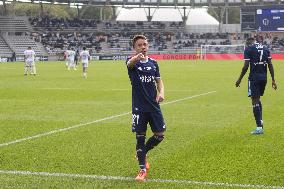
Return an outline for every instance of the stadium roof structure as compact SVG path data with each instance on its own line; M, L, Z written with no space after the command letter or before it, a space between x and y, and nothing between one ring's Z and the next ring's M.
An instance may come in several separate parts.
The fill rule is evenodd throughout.
M207 13L207 9L205 8L196 8L194 9L187 9L186 12L187 16L186 25L218 25L219 23L216 19ZM163 21L178 22L182 22L183 20L183 16L179 9L171 8L165 8L161 9L152 9L150 10L153 17L151 21ZM134 8L130 9L122 8L119 12L119 13L116 20L119 21L147 21L147 10L146 10L142 8Z
M135 7L151 7L149 6L158 7L186 7L191 6L189 7L216 6L218 7L223 6L252 6L267 5L284 4L284 0L0 0L2 3L21 2L32 3L55 4L65 4L76 6L82 6L86 5L91 6L115 6L126 7L130 6Z

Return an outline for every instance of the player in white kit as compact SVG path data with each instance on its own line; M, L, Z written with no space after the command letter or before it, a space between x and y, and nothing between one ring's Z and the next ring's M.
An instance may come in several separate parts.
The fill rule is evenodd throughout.
M68 50L66 51L66 55L68 63L68 70L70 70L70 68L74 68L72 69L77 70L76 67L74 60L75 60L75 56L76 52L72 49L73 50Z
M89 51L86 50L86 47L83 47L83 50L80 54L80 58L82 63L83 71L83 75L86 79L87 77L87 70L89 62L90 56Z
M28 47L28 49L24 51L25 64L24 75L27 75L30 70L30 74L35 76L36 74L35 59L35 54L34 50L31 49L31 47Z

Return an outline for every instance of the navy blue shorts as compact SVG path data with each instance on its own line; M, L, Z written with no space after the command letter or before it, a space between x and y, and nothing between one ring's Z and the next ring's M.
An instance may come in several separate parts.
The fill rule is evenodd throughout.
M132 126L132 132L141 133L145 133L147 130L147 125L149 122L152 132L164 132L166 129L166 127L163 116L161 111L156 111L154 112L133 112L132 115L132 121L133 119Z
M256 97L263 96L265 89L267 81L268 80L248 80L248 97Z

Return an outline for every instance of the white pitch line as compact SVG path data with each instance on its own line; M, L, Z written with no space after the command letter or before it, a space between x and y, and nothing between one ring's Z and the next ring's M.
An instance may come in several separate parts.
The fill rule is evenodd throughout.
M44 90L86 90L88 89L82 88L63 88L57 87L59 88L41 88ZM100 90L95 90L98 91L129 91L132 89L102 89Z
M0 147L8 146L14 144L42 137L50 135L57 133L66 131L77 128L100 122L116 118L121 117L132 113L130 112L125 112L127 113L123 113L107 117L89 122L85 123L82 123L72 126L47 132L31 136L23 138L8 142L0 144ZM186 100L202 96L207 95L213 93L217 92L216 91L212 91L210 92L204 93L176 100L160 104L163 105L170 104Z
M131 181L135 181L133 177L115 176L96 175L76 174L59 173L39 172L26 171L6 170L0 170L0 174L17 175L31 175L40 176L59 177L80 178L87 179L104 180L108 180ZM185 184L188 185L197 185L216 186L229 187L248 188L252 188L257 189L255 188L266 189L284 189L284 186L279 186L259 185L249 184L229 183L216 182L202 181L178 180L160 179L146 179L145 183L146 182L165 183Z
M206 95L217 92L218 91L212 91L210 92L204 93L192 96L187 97L180 99L175 100L167 102L160 104L163 105L170 104L182 101L194 98Z
M10 142L0 144L0 147L6 146L18 143L25 141L30 140L37 138L38 138L49 135L57 133L62 132L73 129L84 126L89 125L95 123L101 122L107 120L119 117L130 114L132 112L127 112L125 113L124 113L108 117L92 121L87 123L83 123L72 126L66 128L58 129L51 131L43 133L28 137L20 139L15 140Z

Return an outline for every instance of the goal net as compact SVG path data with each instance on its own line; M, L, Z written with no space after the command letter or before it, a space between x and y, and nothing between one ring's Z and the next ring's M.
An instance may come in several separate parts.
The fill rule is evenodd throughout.
M245 45L243 44L239 44L237 45L201 45L200 54L200 59L204 59L204 60L208 59L208 57L209 55L218 57L218 55L226 54L227 55L233 56L237 56L237 54L243 54L244 48L245 50Z

